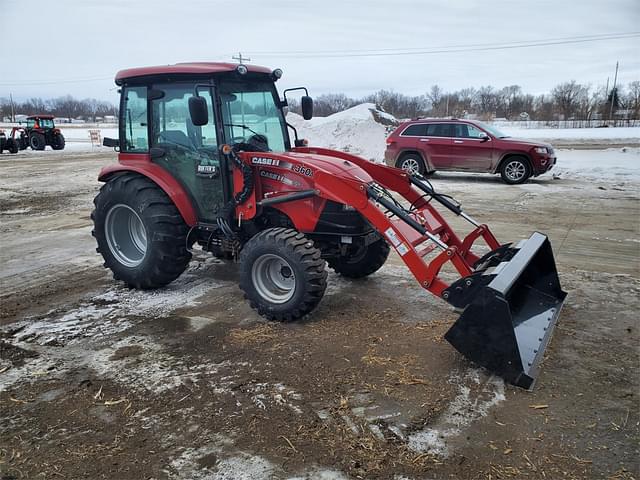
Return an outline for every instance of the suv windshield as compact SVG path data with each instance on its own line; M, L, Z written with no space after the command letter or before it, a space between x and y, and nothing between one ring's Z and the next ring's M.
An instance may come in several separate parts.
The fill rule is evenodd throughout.
M507 138L510 136L500 131L500 130L493 126L487 124L483 122L476 121L477 125L492 135L497 138Z
M271 82L259 82L253 81L224 81L220 83L218 91L220 96L225 135L228 141L235 143L246 143L257 146L261 150L280 152L286 151L288 144L286 125L281 111L278 107L278 100L276 92Z

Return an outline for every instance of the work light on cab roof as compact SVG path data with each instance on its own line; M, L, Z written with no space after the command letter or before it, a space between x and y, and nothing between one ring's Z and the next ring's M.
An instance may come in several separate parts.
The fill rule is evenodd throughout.
M119 138L104 140L119 151L119 163L103 168L98 179L105 183L96 199L93 217L98 248L115 279L135 288L154 289L171 283L187 268L195 245L217 257L238 262L240 286L253 309L271 321L293 321L311 313L321 300L327 284L327 265L345 278L370 276L383 266L391 249L395 251L422 287L463 312L445 336L462 354L520 387L531 388L566 295L561 288L549 239L538 232L516 244L498 242L488 226L474 219L452 197L438 192L427 178L339 151L305 145L283 114L290 95L303 90L300 103L305 120L313 116L313 102L305 87L284 90L281 98L274 86L282 71L252 65L204 62L129 69L117 73L116 83L122 87ZM445 221L447 214L461 217L470 226L462 236ZM460 276L451 283L439 273L446 266L453 266ZM482 255L476 244L485 243Z

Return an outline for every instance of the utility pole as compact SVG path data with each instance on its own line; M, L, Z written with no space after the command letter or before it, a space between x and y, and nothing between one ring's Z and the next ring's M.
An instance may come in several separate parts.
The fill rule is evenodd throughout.
M617 98L617 94L616 87L619 63L617 60L616 65L614 80L613 85L611 92L610 109L609 116L609 120L613 119L612 118L613 108L615 98Z
M251 61L251 59L247 57L243 57L242 53L240 51L237 56L232 56L233 61L234 60L237 60L239 64L243 64L243 61Z
M12 93L10 93L11 114L11 122L15 123L15 109L13 100L12 95Z

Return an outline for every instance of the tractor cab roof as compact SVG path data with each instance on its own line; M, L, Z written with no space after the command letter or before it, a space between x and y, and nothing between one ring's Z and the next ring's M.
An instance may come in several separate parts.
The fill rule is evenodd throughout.
M138 77L158 76L167 75L208 75L220 73L237 71L238 64L231 63L209 62L191 62L189 63L179 63L171 65L131 68L119 71L116 75L115 80L116 84L121 85L125 80ZM269 74L273 71L265 67L243 64L247 69L248 72Z
M28 120L42 119L49 120L53 120L54 118L54 116L49 114L42 114L40 115L36 115L28 116L27 119Z

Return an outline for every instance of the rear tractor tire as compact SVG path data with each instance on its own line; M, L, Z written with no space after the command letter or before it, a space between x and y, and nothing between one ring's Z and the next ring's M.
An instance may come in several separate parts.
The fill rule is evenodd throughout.
M53 140L52 145L51 144L53 150L63 150L65 147L65 139L63 135L62 134L58 134L54 136Z
M32 150L36 150L40 151L45 150L46 142L44 135L38 133L34 133L30 136L29 140L29 144L32 149Z
M243 247L240 254L240 286L251 306L261 315L270 320L285 322L296 320L311 312L318 304L325 292L327 281L326 263L321 257L321 251L303 234L291 228L278 227L261 231L249 240Z
M347 256L335 257L331 258L328 262L330 267L342 276L350 278L363 278L379 270L385 263L389 254L390 248L386 241L381 238L373 243L355 249L353 253Z
M168 284L180 276L188 266L191 256L187 248L188 227L176 207L163 190L150 180L137 174L125 174L114 177L105 183L94 201L95 209L91 215L94 225L93 235L96 239L98 246L97 250L104 258L104 266L112 271L114 279L121 280L130 288L145 289L159 288Z
M6 141L5 148L12 154L17 154L19 150L19 145L17 140L12 138L11 138Z

